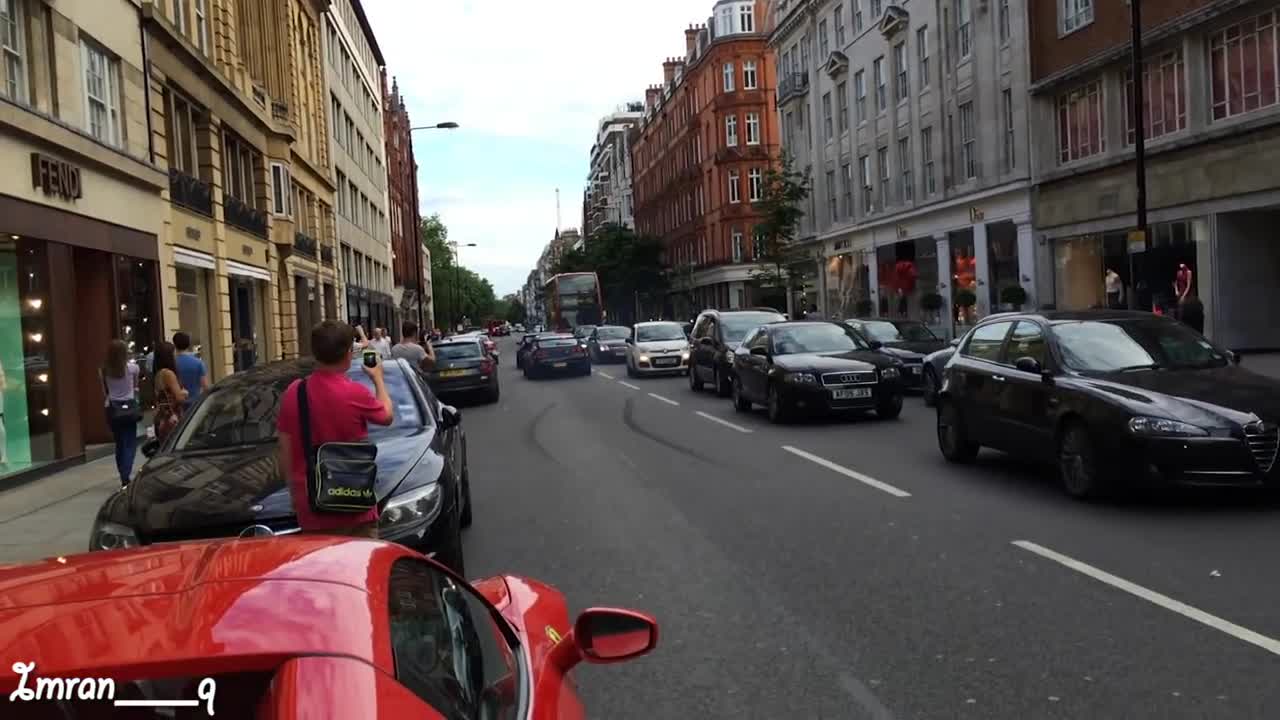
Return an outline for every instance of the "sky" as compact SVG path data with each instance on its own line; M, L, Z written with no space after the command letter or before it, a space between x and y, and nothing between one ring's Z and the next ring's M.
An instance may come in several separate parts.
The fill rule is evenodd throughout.
M419 166L420 209L424 217L439 212L453 240L476 247L461 247L461 263L490 280L499 296L518 290L556 229L556 188L560 188L561 228L580 227L582 195L599 120L627 101L643 101L645 88L662 82L662 62L668 57L685 55L684 29L691 23L705 23L714 3L683 0L547 0L541 3L524 0L362 0L391 76L396 77L414 126L450 121L459 123L460 129L414 132L414 150Z

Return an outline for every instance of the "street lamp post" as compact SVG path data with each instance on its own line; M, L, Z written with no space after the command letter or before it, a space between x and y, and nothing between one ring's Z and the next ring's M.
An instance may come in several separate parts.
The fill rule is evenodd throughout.
M417 311L419 331L425 334L427 330L424 317L425 303L425 289L423 279L425 270L422 265L422 256L421 247L422 241L419 208L415 207L415 217L419 217L414 229L414 259L413 263L416 273ZM411 127L409 131L442 129L446 130L457 129L460 124L450 121L430 125ZM411 154L413 201L418 204L417 163L412 158L412 145L410 142L410 150Z
M477 243L460 243L457 241L449 241L449 245L453 248L453 259L455 271L454 289L452 294L454 298L451 321L454 328L462 318L461 309L461 304L463 295L460 280L461 276L460 247L476 247Z
M1135 144L1136 200L1136 233L1143 243L1144 249L1148 246L1147 235L1148 226L1146 186L1145 117L1145 83L1143 73L1143 55L1141 13L1141 0L1130 0L1131 7L1133 104ZM1134 275L1135 265L1132 247L1128 247L1131 289L1137 287L1137 279ZM1130 309L1137 309L1135 293L1131 291L1128 295Z

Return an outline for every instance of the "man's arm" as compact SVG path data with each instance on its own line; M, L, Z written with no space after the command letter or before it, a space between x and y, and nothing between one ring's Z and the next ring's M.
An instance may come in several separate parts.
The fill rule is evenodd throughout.
M278 431L277 457L280 476L287 482L292 476L291 459L291 454L290 450L292 441L290 434Z
M362 369L371 377L375 390L375 402L380 408L370 408L371 412L367 413L367 420L374 424L385 426L391 425L394 420L392 400L386 387L383 374L383 364L380 362L372 367L361 365ZM383 410L381 415L377 414L377 409Z
M437 358L433 346L430 342L422 343L425 354L424 358L419 363L422 369L429 372L435 369Z
M201 368L202 372L201 381L201 391L206 392L209 388L210 384L210 377L207 365L205 365L201 360Z

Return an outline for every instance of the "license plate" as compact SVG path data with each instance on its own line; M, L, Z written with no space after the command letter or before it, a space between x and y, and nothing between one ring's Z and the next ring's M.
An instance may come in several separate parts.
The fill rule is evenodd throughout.
M910 374L917 375L921 373L921 366L913 366L909 368Z
M452 369L450 370L444 370L439 373L440 378L449 378L463 376L469 373L467 369Z
M863 399L872 397L872 390L869 388L855 388L853 389L837 389L831 391L833 399L838 400Z
M567 363L565 362L555 362L557 363L553 363L553 367L556 368L563 368L567 367Z
M675 358L661 358L655 360L654 363L657 366L675 366L679 361Z

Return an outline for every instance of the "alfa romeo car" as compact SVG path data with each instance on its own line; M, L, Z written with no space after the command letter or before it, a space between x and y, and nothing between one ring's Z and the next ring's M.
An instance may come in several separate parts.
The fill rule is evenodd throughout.
M397 720L580 720L586 713L569 673L579 662L616 663L644 655L656 647L658 628L651 616L611 607L586 609L570 624L566 600L559 591L533 579L506 575L469 582L408 548L387 542L316 535L281 538L223 539L54 558L28 565L0 567L0 654L9 659L0 668L0 687L11 717L26 720L93 720L122 717L164 720L213 717L246 720L299 720L310 718ZM71 678L95 678L66 699L44 702L23 694Z

